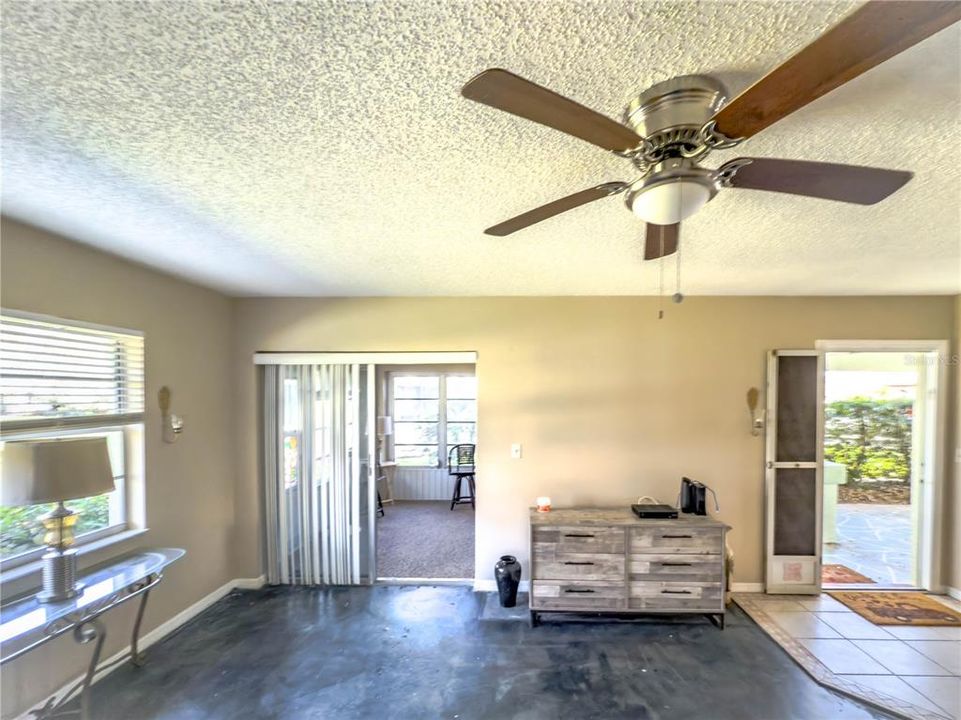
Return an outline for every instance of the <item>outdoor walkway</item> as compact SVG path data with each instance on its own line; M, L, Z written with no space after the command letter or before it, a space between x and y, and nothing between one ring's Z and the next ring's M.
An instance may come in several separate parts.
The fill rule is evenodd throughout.
M837 527L838 543L824 545L823 564L840 564L871 578L881 585L903 584L912 585L911 505L853 504L838 504L837 509Z

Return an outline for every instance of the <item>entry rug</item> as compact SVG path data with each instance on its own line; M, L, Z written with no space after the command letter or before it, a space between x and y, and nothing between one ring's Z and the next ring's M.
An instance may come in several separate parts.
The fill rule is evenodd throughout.
M961 614L931 597L920 592L835 591L828 594L874 624L879 625L932 626L961 626Z
M822 566L822 583L827 584L875 584L874 580L842 564L826 564Z

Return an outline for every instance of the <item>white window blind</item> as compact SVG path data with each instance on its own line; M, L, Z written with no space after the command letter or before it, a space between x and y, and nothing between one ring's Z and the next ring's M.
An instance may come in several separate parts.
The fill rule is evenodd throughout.
M144 410L144 341L142 334L4 311L0 315L0 419L6 428L49 425L53 420L58 425L82 425L109 420L124 423L142 421Z

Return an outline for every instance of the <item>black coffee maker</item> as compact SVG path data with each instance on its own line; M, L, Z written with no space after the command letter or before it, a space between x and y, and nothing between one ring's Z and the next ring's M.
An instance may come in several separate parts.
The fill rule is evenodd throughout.
M712 489L702 483L683 477L681 482L681 486L679 500L679 507L682 513L705 516L703 515L707 515L706 504L706 496L709 491L714 498L715 506L715 510L718 511L719 507L716 494Z

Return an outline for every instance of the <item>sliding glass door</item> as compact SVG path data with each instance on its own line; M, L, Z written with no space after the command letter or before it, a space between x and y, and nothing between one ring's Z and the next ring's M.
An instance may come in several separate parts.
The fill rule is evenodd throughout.
M373 480L374 424L374 366L357 364L273 365L264 365L264 471L267 537L268 582L273 584L342 585L371 583L374 577L374 517L376 494Z

